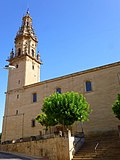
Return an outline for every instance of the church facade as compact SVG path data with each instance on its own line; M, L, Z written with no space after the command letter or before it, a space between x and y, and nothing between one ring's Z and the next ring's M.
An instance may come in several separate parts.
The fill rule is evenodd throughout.
M13 49L8 60L10 65L16 68L9 70L8 81L8 85L7 89L6 96L5 110L3 119L2 142L9 140L13 140L26 137L35 136L44 133L43 127L35 121L35 117L40 113L42 107L43 101L45 97L50 95L55 92L64 93L62 92L73 91L82 93L86 98L92 109L93 110L89 117L89 121L82 124L76 122L72 127L72 133L79 132L82 130L81 125L83 127L85 134L91 134L99 132L109 131L113 130L117 130L117 126L119 125L119 121L115 117L112 111L112 105L116 98L118 93L120 93L120 62L117 62L110 64L75 73L44 81L40 82L40 66L42 63L40 59L40 54L36 52L38 40L34 32L32 25L32 19L28 11L22 19L22 24L19 30L16 35L15 40L15 53Z

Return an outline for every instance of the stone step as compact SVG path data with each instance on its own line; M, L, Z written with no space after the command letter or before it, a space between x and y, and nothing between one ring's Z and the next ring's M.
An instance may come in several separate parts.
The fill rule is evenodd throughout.
M100 157L98 158L74 158L71 160L120 160L120 157L110 157L112 158L106 157L101 157L103 158Z
M85 157L78 157L76 158L71 159L74 160L93 160L94 159L99 160L100 159L101 160L99 156L99 158Z
M102 155L108 155L106 156L113 155L120 155L120 149L118 150L112 151L114 150L103 152L104 151L99 152L101 151L97 152L86 152L78 153L74 156L76 157L77 156L92 156L97 155L95 156Z
M90 140L94 141L101 140L111 140L118 139L120 137L118 135L114 136L115 135L111 136L107 135L108 136L104 136L90 137L85 137L85 140L89 140L90 142Z
M73 160L120 160L120 138L117 137L119 136L115 136L105 135L107 136L95 137L91 137L90 139L90 137L86 139L84 144L79 152L75 155L74 154ZM95 151L95 147L97 144L98 143L100 144L98 145L96 150Z
M113 158L118 157L120 158L120 157L119 153L118 155L96 155L88 156L90 155L82 156L74 156L74 158L97 158L102 157L107 158L105 157L111 158L115 157Z

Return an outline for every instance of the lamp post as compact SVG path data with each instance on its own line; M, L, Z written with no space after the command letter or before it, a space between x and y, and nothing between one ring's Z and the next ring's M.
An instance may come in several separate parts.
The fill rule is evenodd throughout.
M2 69L12 70L17 68L16 67L12 65L4 65L6 66Z

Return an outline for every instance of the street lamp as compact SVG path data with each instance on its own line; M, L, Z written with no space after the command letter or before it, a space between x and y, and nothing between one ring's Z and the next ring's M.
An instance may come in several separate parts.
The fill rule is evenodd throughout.
M11 69L12 70L16 68L15 66L11 65L5 65L4 69L8 69L7 70Z

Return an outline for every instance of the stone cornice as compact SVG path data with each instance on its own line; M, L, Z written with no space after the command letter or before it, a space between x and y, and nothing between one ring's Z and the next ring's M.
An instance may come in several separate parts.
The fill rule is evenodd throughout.
M38 40L36 38L29 34L20 34L22 35L17 35L15 38L15 42L16 42L21 39L23 38L27 38L27 39L31 38L33 40L37 43L38 43Z
M37 60L37 59L33 57L28 54L23 54L19 56L15 56L14 58L6 60L7 61L11 63L12 63L19 60L23 59L27 56L33 60L40 64L42 64L42 62Z
M24 87L20 87L20 88L9 90L6 92L5 93L5 94L16 93L14 92L19 92L24 90Z

